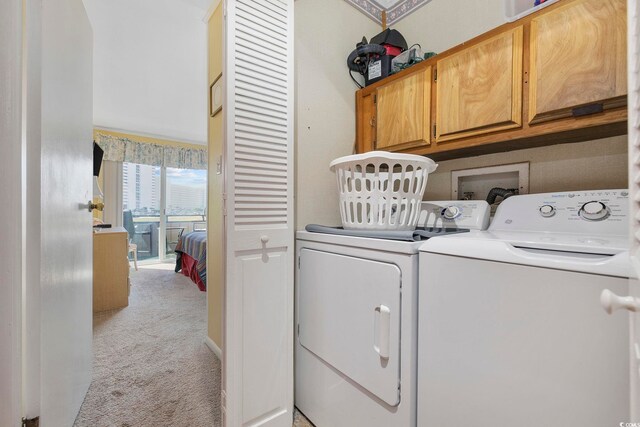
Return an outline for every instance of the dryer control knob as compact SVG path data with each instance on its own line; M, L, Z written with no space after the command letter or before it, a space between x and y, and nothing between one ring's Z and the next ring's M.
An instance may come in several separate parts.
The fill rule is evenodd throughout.
M544 205L539 208L539 211L541 216L546 218L551 217L555 215L556 211L555 207L551 205Z
M449 206L444 209L443 209L441 214L444 218L448 220L452 220L460 216L461 214L461 209L455 206Z
M579 215L584 219L592 221L599 221L604 219L608 217L609 211L607 207L604 203L596 201L591 201L586 203L580 208Z

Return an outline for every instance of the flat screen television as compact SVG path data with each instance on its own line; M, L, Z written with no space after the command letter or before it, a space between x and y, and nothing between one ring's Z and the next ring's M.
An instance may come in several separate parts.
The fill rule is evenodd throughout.
M104 152L102 148L94 141L93 148L93 176L99 176L101 168Z

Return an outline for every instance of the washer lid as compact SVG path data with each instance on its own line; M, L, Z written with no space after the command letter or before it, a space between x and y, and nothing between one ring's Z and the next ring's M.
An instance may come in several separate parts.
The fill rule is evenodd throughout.
M456 236L447 236L429 240L420 247L421 252L441 254L516 264L622 277L634 277L630 264L627 248L628 243L625 238L618 236L607 237L563 234L557 233L530 233L478 231Z

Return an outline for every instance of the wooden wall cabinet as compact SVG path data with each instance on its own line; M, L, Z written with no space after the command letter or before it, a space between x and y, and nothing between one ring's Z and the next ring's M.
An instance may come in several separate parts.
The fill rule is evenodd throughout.
M626 2L618 0L582 0L568 3L551 12L535 17L531 22L530 51L529 122L533 123L590 113L626 105L627 84L626 11Z
M376 124L376 91L370 91L368 92L361 90L356 93L356 151L360 153L373 150L375 146L377 125Z
M376 149L393 151L401 149L422 146L430 144L431 123L431 86L432 68L428 66L421 70L411 74L402 79L395 80L378 88L375 97L377 123L375 145Z
M120 308L128 306L129 286L128 232L122 227L116 227L109 229L100 229L93 233L93 311L97 312Z
M392 80L378 86L374 91L364 92L360 91L357 100L357 131L359 143L358 151L382 150L394 151L430 145L431 139L431 93L432 67L428 66L414 71L402 79Z
M356 151L363 152L379 149L425 155L440 160L562 143L583 141L624 134L627 128L626 93L626 0L562 0L515 22L506 24L356 92ZM435 132L428 131L433 124Z
M506 129L520 127L522 122L522 88L523 28L520 26L437 61L437 77L436 140L439 142Z

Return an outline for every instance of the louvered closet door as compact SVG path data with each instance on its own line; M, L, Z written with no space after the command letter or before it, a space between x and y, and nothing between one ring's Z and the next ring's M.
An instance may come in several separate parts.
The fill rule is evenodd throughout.
M225 63L226 81L226 192L227 230L224 363L223 405L226 426L291 426L293 405L293 113L293 0L227 0L226 5Z

